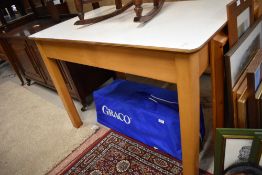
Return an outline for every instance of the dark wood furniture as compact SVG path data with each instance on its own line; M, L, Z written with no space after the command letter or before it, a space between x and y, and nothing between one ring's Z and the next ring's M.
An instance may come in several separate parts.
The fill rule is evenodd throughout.
M8 58L16 71L19 77L20 77L22 73L26 80L28 85L30 85L31 79L37 83L47 87L55 90L55 87L45 66L34 41L29 39L28 36L34 33L44 29L55 24L56 23L49 19L34 19L30 20L19 26L15 26L14 28L2 29L3 34L1 34L0 39L1 46L0 47L0 56L3 56L3 58ZM67 62L58 61L59 68L62 73L63 77L71 96L81 102L83 106L82 110L86 110L87 105L90 103L90 98L88 98L91 93L102 84L114 74L110 71L100 69L76 64ZM22 82L23 85L23 79Z
M146 14L147 15L142 15L143 10L142 6L143 2L143 0L134 0L135 10L134 8L136 15L136 17L134 19L135 22L147 22L153 18L161 9L165 1L166 0L153 0L153 9Z
M84 17L83 5L86 4L91 3L93 7L93 9L99 8L100 6L98 2L102 0L74 0L79 19L79 20L75 22L75 26L76 25L93 24L107 19L120 14L122 13L129 8L134 5L135 6L134 10L136 15L134 18L134 22L147 22L153 18L161 9L163 5L165 0L154 0L153 3L153 9L146 14L142 15L143 10L142 6L143 2L142 0L132 0L128 1L125 5L122 4L122 0L115 0L115 7L116 7L115 11L108 13L108 14L86 19Z
M25 16L29 14L33 15L37 18L42 18L51 17L55 22L59 22L64 18L73 17L77 15L73 14L70 14L67 4L64 0L60 0L59 3L54 4L53 0L0 0L0 21L2 25L7 26L11 24L11 23L15 23L19 21ZM12 9L11 5L15 5L17 12L16 12ZM6 11L7 9L8 13Z
M11 57L9 58L6 53L8 52L6 52L8 49L8 44L6 40L4 39L0 39L0 59L3 60L8 61L11 65L16 73L21 82L22 85L24 85L24 81L20 72L20 70L18 66L16 61L11 58Z
M60 0L60 3L58 4L54 4L53 0L28 0L28 2L32 11L38 19L39 18L43 18L50 17L56 22L60 22L63 18L67 18L77 16L74 14L70 14L69 9L67 4L64 0Z
M4 16L7 16L4 14L7 14L5 10L6 8L9 14L11 19L15 18L15 13L12 8L11 6L14 5L16 6L16 8L20 14L22 16L26 15L26 12L24 8L23 0L0 0L0 20L2 24L7 24L7 21Z
M233 1L227 5L228 26L228 30L229 44L230 48L238 41L239 37L241 37L248 28L250 25L251 27L254 22L254 1L252 0L235 0ZM247 17L249 21L249 26L244 26L248 24L243 23L247 21L245 21L241 24L238 24L238 20L236 19L246 10L250 11L249 12Z

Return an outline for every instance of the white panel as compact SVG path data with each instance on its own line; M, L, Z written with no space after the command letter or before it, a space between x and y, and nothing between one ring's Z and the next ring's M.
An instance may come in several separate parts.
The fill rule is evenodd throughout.
M228 139L226 140L225 151L224 168L225 169L232 165L236 163L244 162L248 162L247 161L243 161L244 156L245 157L249 158L250 151L252 143L253 142L252 139Z
M133 6L123 13L117 16L93 25L77 26L73 25L78 18L76 17L30 36L33 38L61 39L64 40L74 40L99 43L117 45L125 45L135 47L153 47L154 49L169 50L181 50L185 52L190 52L203 46L227 21L226 4L232 0L198 0L194 1L188 1L166 2L158 15L146 24L143 24L132 22L135 15ZM116 8L113 6L105 6L87 13L85 18L92 17L110 12ZM142 5L144 6L144 13L152 8L152 3Z
M237 18L237 22L238 34L239 39L240 37L241 35L242 37L242 33L243 35L245 31L249 28L250 24L250 8L248 8L242 12Z
M262 41L261 39L262 35L260 35L262 29L261 28L261 22L245 40L238 48L231 57L230 59L231 75L232 83L232 87L234 87L234 86L237 81L238 80L240 71L244 68L246 64L250 57L251 51L255 49L253 48L259 47L259 49L262 45ZM259 38L256 37L261 37Z

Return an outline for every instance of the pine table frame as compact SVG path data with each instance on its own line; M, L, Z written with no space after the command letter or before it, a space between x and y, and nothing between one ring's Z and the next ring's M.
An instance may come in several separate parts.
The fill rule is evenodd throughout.
M87 46L87 44L78 42L46 41L37 41L37 44L43 59L51 76L57 90L62 100L67 111L73 126L77 128L81 126L82 122L71 98L56 61L57 60L61 60L112 70L160 80L177 84L180 107L180 121L183 157L184 175L191 175L198 171L199 153L199 127L200 83L200 77L209 64L208 45L206 45L196 52L187 54L171 52L142 49L121 47L94 45ZM100 50L99 54L93 51ZM158 59L160 57L163 59ZM108 61L110 59L110 64Z
M118 25L119 21L111 22L115 19L111 19L107 22L98 23L88 28L82 27L76 28L73 24L76 19L67 22L55 27L31 36L35 41L58 92L63 102L73 126L77 128L81 126L82 122L71 98L57 64L57 60L67 61L76 63L140 76L177 84L179 104L183 167L183 175L190 175L198 174L199 162L199 158L200 98L200 77L211 62L212 76L213 101L214 129L218 126L223 128L223 112L224 108L223 99L224 92L223 85L223 52L223 47L227 41L227 37L221 32L226 24L226 3L231 0L213 1L205 1L179 2L172 4L165 3L166 7L163 7L161 14L144 27L140 27L138 34L135 24L130 20L121 21L122 26ZM175 23L166 23L162 21L168 17L173 19L177 19L179 23L186 23L178 18L169 16L177 14L172 11L178 11L177 16L185 11L178 6L185 7L192 5L191 9L195 9L197 11L190 11L190 16L195 16L197 13L201 18L196 17L192 22L197 24L197 20L214 23L204 35L206 39L201 39L200 35L194 35L195 39L190 36L183 35L185 39L179 35L180 32L185 33L186 31L178 29L174 26ZM98 35L88 35L88 32L93 33L97 33L104 28L113 29L113 34L106 37L101 37ZM144 31L152 30L165 38L148 37L144 41ZM217 17L217 20L211 20L205 12L199 9L211 7L220 9L219 11L209 10L210 15ZM118 33L125 24L129 26L124 33ZM133 13L132 9L123 14L123 18L128 16ZM169 27L170 35L159 30L164 30ZM207 26L201 25L198 30L203 31ZM141 43L145 43L153 46L147 47ZM137 33L130 38L129 33ZM182 39L179 43L175 37ZM188 28L189 35L192 29ZM120 39L119 34L124 35ZM187 6L182 5L187 2Z

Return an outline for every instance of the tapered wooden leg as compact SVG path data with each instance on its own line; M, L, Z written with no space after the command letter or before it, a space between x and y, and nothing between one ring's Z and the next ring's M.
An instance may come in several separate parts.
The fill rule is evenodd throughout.
M142 15L143 8L142 7L142 0L134 0L135 7L134 11L135 9L136 17L141 17Z
M115 0L116 9L121 9L122 7L122 0Z
M182 58L175 58L175 66L177 73L177 83L179 103L180 123L181 132L182 150L183 175L197 175L199 170L199 145L200 111L200 102L199 65L199 60L198 55L194 55L188 59Z
M7 41L8 40L2 39L0 42L0 44L3 48L6 53L11 53L9 54L8 54L7 58L12 67L17 75L21 82L22 87L24 84L24 80L21 74L21 70L22 70L20 65L19 64L19 63L15 58L14 54Z
M154 0L153 2L155 7L158 7L159 3L159 0Z
M31 86L31 79L26 78L27 86Z
M210 63L211 61L212 81L212 101L213 127L213 131L215 135L215 129L218 128L223 128L224 124L224 83L225 79L224 74L224 50L223 48L226 43L228 39L226 35L222 33L218 33L211 41L211 57Z
M22 87L24 84L24 79L23 79L19 69L17 65L16 64L15 62L14 64L14 60L9 60L9 62L13 68L21 82Z
M74 0L74 2L76 9L78 13L78 16L80 20L84 20L83 4L82 0Z
M71 121L74 127L79 128L82 124L81 118L80 117L73 102L65 83L60 71L57 63L56 60L49 58L47 58L44 51L41 46L41 44L37 43L38 48L40 52L44 62L50 75L55 86L68 114Z

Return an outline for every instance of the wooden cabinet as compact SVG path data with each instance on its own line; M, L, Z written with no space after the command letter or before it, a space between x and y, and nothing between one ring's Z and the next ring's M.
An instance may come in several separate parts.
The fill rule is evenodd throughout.
M21 82L22 85L24 85L24 81L22 77L21 72L19 68L19 66L16 60L17 59L12 59L14 58L14 54L11 50L10 52L10 47L6 39L5 38L1 38L0 41L0 57L1 59L9 61L9 62L13 68ZM10 54L7 54L8 53Z
M27 39L19 37L21 38L19 38L13 37L8 39L8 43L10 47L10 50L12 50L14 54L15 57L20 64L24 75L28 80L29 82L29 79L32 79L36 81L42 81L42 76L40 71L40 67L38 65L38 58L33 55L34 54L28 45L27 40Z
M0 58L4 60L7 60L7 57L4 50L3 46L0 44Z
M53 83L34 41L29 39L28 36L38 31L48 27L54 24L53 22L48 19L37 20L34 20L17 27L17 26L13 29L4 32L7 32L0 36L0 54L6 55L10 61L16 65L19 69L23 76L26 80L28 85L30 85L31 79L37 83L47 87L55 90ZM80 101L83 106L82 110L85 110L87 106L90 101L89 95L111 77L115 74L110 71L77 64L59 61L58 63L59 67L69 91L72 97Z

